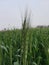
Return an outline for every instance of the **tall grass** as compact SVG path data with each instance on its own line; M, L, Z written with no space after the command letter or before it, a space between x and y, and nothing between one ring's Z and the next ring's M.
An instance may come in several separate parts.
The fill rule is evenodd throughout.
M28 53L28 39L29 41L28 32L29 29L28 26L29 28L28 23L30 21L27 21L27 14L26 12L25 16L22 29L22 42L21 46L22 44L21 49L21 61L22 59L21 63L22 61L21 65L27 65L28 63L27 59Z

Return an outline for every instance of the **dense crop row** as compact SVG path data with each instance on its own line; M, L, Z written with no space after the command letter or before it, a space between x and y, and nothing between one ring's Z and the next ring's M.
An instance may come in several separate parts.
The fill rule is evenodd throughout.
M40 28L36 29L38 28L34 29L31 29L26 32L28 33L22 33L22 31L20 30L6 31L2 32L4 31L0 32L0 65L12 65L16 64L17 65L17 64L24 65L49 65L49 28L44 29L46 28L41 29L43 28L39 29Z

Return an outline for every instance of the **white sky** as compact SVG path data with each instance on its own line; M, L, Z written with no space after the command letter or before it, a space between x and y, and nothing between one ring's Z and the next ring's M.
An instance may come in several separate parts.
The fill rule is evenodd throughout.
M22 23L21 19L21 15L22 13L22 16L25 11L26 7L28 7L29 12L31 9L31 16L32 14L31 19L31 24L32 26L43 25L49 25L49 0L0 0L0 30L4 29L5 28L12 28L13 27L20 28Z

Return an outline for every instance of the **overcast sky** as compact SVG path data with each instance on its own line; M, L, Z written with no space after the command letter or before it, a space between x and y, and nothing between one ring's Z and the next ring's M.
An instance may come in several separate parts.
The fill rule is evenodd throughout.
M31 19L31 24L32 26L43 25L49 25L49 0L0 0L0 30L6 28L12 28L13 27L20 28L22 23L21 19L21 15L23 15L23 13L24 13L26 8L28 7L28 10L31 11L31 16L32 14Z

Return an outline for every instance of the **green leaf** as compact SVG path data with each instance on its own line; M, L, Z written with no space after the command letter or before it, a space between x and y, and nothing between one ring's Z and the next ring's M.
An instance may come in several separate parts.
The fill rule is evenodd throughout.
M14 65L19 65L19 64L18 60L17 62L14 62Z
M33 62L33 65L37 65L37 63L35 62Z
M1 45L0 46L0 47L6 51L8 54L8 51L6 47Z

